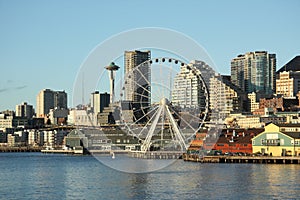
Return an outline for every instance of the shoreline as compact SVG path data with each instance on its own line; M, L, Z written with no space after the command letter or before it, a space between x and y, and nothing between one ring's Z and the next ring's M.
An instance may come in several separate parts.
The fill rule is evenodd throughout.
M205 156L201 157L196 154L188 154L184 153L180 158L178 156L165 156L161 157L157 156L146 156L145 158L142 156L138 156L134 154L135 152L131 156L138 159L181 159L186 162L205 163L215 163L238 164L236 163L244 164L242 163L251 164L300 164L300 156L221 156ZM26 153L33 152L47 154L60 154L83 155L92 155L92 153L88 152L83 153L75 150L46 150L40 147L4 147L6 148L0 147L0 153ZM104 151L102 152L96 152L105 155L111 155L112 151ZM130 155L130 152L114 152L117 153L126 154Z
M183 156L183 160L189 162L211 163L236 163L265 164L300 164L300 156L207 156L201 157L198 155L194 155L184 154Z

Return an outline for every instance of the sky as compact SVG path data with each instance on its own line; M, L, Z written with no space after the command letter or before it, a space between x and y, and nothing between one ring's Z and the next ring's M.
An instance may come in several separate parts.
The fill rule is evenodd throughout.
M299 13L300 1L296 0L254 0L250 1L232 0L222 1L218 0L204 1L198 0L176 1L166 0L162 1L156 0L149 1L133 0L124 1L120 0L103 1L99 0L12 0L0 0L0 111L8 109L15 110L15 105L27 102L35 107L37 94L41 90L47 88L54 90L64 90L68 93L69 107L74 107L72 100L73 86L81 66L96 46L115 35L129 30L146 27L157 27L176 31L186 35L191 38L204 48L213 61L219 73L224 74L230 74L230 60L240 54L258 50L265 50L271 53L277 53L277 70L297 55L300 55L300 17ZM85 91L89 93L94 91Z

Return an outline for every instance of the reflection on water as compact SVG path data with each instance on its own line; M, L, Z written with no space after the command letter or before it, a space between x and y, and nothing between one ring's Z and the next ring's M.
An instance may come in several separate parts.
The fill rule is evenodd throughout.
M93 156L103 164L109 167L122 172L133 173L140 173L151 172L163 169L171 164L177 160L175 159L143 159L135 158L124 155L116 155L114 159L112 159L112 157L94 154Z
M300 165L237 164L205 164L184 162L180 160L161 170L149 173L125 173L114 170L105 166L91 156L77 156L31 153L4 153L0 155L0 165L1 169L0 182L0 195L1 199L298 199L300 195L300 186L299 182L300 178Z

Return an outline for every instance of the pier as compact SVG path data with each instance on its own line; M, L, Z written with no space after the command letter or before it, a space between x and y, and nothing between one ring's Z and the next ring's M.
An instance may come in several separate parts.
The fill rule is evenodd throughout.
M178 159L182 158L183 152L179 151L148 151L144 152L140 151L133 151L129 152L129 154L131 157L145 159Z
M184 154L183 157L184 161L198 162L205 163L247 163L268 164L300 164L300 157L286 156L205 156L201 157L198 155L194 155Z
M43 153L52 153L67 154L83 154L83 151L81 150L63 150L59 149L47 150L44 149L40 151Z
M0 152L40 152L42 148L43 147L0 147Z

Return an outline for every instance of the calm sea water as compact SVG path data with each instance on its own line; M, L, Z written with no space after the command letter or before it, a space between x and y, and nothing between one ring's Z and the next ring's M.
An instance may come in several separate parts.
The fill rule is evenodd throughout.
M180 160L161 170L148 173L126 173L114 170L104 165L92 156L80 156L33 153L0 153L0 199L113 199L171 199L273 199L300 199L300 165L228 164L206 164L185 162Z

